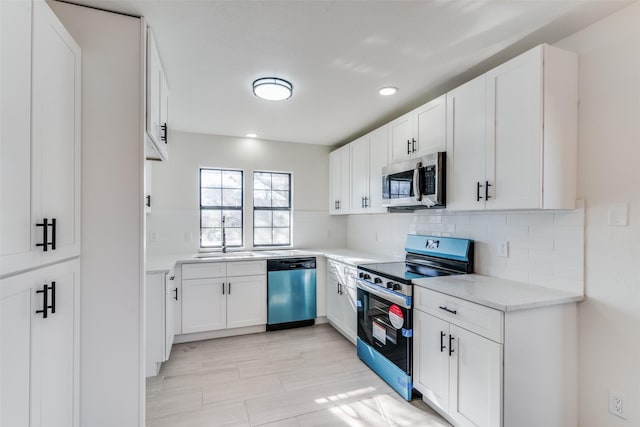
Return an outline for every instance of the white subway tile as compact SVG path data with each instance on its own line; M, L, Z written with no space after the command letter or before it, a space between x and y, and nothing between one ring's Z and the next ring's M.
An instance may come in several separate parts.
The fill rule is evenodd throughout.
M470 222L470 216L468 215L457 214L455 215L451 215L443 216L442 221L443 219L443 223L450 224L469 224Z
M478 224L487 226L494 225L506 225L506 214L491 213L489 214L477 214L469 216L470 224Z
M521 239L509 239L509 248L522 248L529 249L542 250L553 251L554 245L554 239L540 239L525 238Z
M509 225L525 225L529 226L536 225L552 225L554 221L553 213L509 213L506 217L506 223Z
M529 229L529 234L530 238L538 238L561 239L572 239L576 240L581 239L584 233L584 228L580 226L531 226Z

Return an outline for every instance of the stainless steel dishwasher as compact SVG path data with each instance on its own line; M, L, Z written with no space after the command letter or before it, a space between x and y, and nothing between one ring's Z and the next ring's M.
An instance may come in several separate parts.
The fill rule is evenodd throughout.
M267 330L275 330L313 325L316 317L316 257L303 258L269 259L267 263L268 280L267 287L267 301L268 309Z

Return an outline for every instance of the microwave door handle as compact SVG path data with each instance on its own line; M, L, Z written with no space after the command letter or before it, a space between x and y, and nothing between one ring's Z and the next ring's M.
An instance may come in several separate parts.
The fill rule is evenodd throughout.
M413 179L413 184L414 196L416 201L420 201L422 198L422 191L420 183L420 171L422 167L422 163L420 161L416 166L414 170Z

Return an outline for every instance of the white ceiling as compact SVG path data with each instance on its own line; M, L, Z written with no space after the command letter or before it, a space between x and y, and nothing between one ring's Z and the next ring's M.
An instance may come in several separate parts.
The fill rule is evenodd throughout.
M155 35L171 91L170 126L176 130L212 134L241 136L253 131L263 139L331 145L349 141L539 43L553 43L612 13L630 2L613 0L562 0L311 1L109 0L71 0L76 3L146 17ZM255 78L277 76L291 81L294 86L293 98L280 102L263 101L252 94L251 83ZM399 92L391 97L381 97L376 90L385 85L398 86Z

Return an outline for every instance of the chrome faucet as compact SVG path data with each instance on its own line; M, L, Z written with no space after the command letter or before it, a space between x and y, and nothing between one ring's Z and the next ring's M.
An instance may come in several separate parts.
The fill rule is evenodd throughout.
M226 239L225 224L225 217L223 214L221 223L222 229L222 253L226 253L227 251Z

